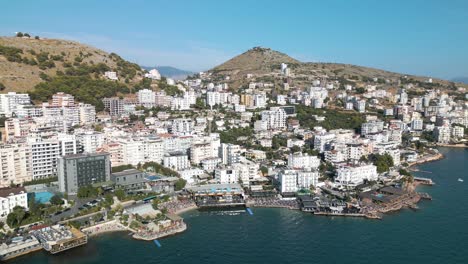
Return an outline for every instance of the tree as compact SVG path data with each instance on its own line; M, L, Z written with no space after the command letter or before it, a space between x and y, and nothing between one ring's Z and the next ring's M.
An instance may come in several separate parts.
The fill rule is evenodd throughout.
M177 191L181 190L185 187L186 183L186 180L185 180L181 178L180 179L179 178L175 184L175 191Z
M300 152L301 150L301 148L299 146L295 145L290 149L292 153Z
M6 221L8 225L8 226L12 227L15 226L17 220L16 219L16 214L13 212L12 212L7 215L7 219Z
M19 226L26 215L26 212L24 208L19 206L15 206L12 211L7 217L7 223L10 227L15 226Z
M0 83L0 91L2 91L6 89L5 85L2 83Z
M23 37L24 36L22 32L17 32L16 35L16 37Z
M382 155L378 154L373 154L369 155L368 159L373 162L373 163L377 168L377 172L380 173L386 172L394 165L393 160L393 159L388 153Z
M113 197L112 194L108 193L104 195L105 201L107 204L112 205L114 200L113 201Z
M93 216L93 221L96 222L100 221L103 217L104 216L100 213L97 214Z
M62 205L64 203L61 197L62 196L60 196L56 194L57 195L52 196L50 200L50 203L54 205Z
M117 198L121 201L125 198L125 193L123 189L119 189L115 190L115 193L114 193Z
M264 166L263 165L260 169L262 173L262 175L267 175L268 173L268 168Z
M97 189L91 186L84 186L79 188L77 194L78 197L81 198L96 197L98 193Z
M14 211L16 215L16 219L18 223L18 225L20 225L22 221L25 217L26 216L26 212L24 208L20 206L17 206L13 208L13 212Z

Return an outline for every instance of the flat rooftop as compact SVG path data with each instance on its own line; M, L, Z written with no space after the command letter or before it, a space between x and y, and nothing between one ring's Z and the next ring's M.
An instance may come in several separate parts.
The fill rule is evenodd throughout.
M230 192L243 192L243 189L240 184L234 183L232 184L211 184L188 188L190 191L194 192L209 193Z

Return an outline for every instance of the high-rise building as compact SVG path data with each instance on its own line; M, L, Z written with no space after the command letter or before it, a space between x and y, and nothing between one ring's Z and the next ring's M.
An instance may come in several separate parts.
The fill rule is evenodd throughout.
M124 113L124 101L117 97L113 97L111 98L106 98L102 99L102 101L106 110L108 110L110 115L112 116L116 116L120 115Z
M91 185L95 183L105 182L110 180L111 167L110 158L108 153L94 153L92 154L78 154L62 156L58 159L58 168L59 190L65 193L73 194L77 193L79 188Z
M75 106L74 98L72 95L61 92L58 92L52 96L52 106L65 107L71 107Z
M286 121L287 117L286 113L283 108L277 107L273 107L269 110L261 111L261 115L262 121L266 122L267 128L268 129L285 129L286 127Z
M17 110L20 105L29 105L32 103L28 94L18 94L15 92L10 92L5 94L0 94L0 115L4 115L8 117L11 117Z
M138 103L143 106L146 107L150 108L155 106L155 102L156 94L154 91L147 89L142 89L137 92Z
M27 144L0 144L0 187L7 187L13 184L20 184L26 181L32 180L31 161L31 153L30 149Z

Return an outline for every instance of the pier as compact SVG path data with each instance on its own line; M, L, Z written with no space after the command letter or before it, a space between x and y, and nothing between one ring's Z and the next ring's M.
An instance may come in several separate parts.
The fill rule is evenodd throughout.
M419 195L421 199L430 200L432 200L432 196L431 196L427 193L422 192L418 192L418 196Z
M414 177L414 181L415 181L421 184L425 185L429 185L431 186L435 184L432 179L428 178L418 177Z
M41 244L44 249L52 254L56 254L63 251L86 244L88 242L86 234L75 228L70 228L60 225L56 225L54 226L46 227L33 231L32 235L33 234Z

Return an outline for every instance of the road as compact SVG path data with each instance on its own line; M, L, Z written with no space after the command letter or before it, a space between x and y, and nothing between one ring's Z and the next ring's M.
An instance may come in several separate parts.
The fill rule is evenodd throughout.
M75 203L71 208L70 210L63 212L62 213L57 215L53 215L50 219L53 223L60 221L63 219L71 217L71 216L76 214L80 211L79 210L78 208L91 201L95 199L93 198L83 198L73 197L69 197L69 200L73 200L76 202Z

